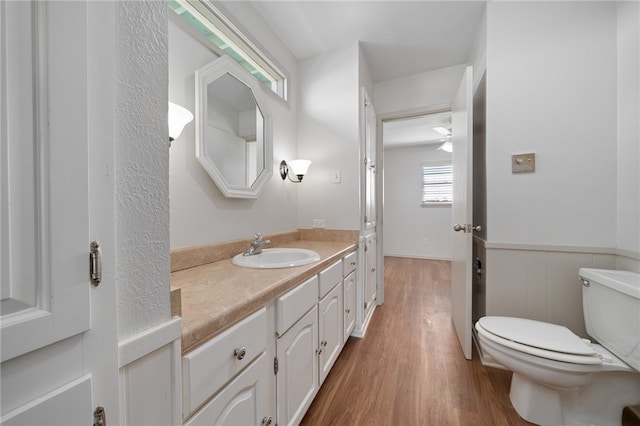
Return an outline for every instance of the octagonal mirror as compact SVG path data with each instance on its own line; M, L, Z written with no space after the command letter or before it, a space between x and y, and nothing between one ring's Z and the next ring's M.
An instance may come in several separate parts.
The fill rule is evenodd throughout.
M237 198L257 198L265 184L272 175L272 130L271 119L260 83L247 71L227 56L223 56L196 71L196 157L212 179L226 197Z

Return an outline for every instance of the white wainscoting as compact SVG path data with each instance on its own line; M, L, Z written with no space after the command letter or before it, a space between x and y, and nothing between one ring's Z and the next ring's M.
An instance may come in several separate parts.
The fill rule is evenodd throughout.
M484 272L483 289L485 300L484 315L494 315L513 316L527 318L564 325L580 336L587 337L582 312L582 288L578 276L578 270L583 267L632 270L637 271L640 266L640 254L609 248L549 246L536 245L492 243L476 238L476 255L483 256L482 263Z
M120 425L130 425L150 424L157 425L181 425L181 382L181 318L176 317L159 325L119 342L120 396Z

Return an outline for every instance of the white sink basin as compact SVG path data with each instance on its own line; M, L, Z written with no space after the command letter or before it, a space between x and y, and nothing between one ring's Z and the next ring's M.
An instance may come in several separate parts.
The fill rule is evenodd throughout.
M261 253L256 255L246 256L239 254L232 259L232 263L239 266L251 268L285 268L305 265L320 260L320 255L316 252L311 250L298 248L273 248L271 249L263 249Z

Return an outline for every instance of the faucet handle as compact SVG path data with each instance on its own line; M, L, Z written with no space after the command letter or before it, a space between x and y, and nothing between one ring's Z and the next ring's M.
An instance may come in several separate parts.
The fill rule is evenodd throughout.
M258 232L254 234L255 241L262 241L263 237L264 236L260 233Z

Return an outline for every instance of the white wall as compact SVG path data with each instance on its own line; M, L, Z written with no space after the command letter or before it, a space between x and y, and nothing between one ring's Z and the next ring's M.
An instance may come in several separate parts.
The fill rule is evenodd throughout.
M266 25L251 6L240 2L228 2L223 6L225 15L240 28L267 54L271 54L275 62L288 73L290 88L290 99L287 104L265 88L265 94L273 121L273 176L266 184L259 198L255 200L226 198L195 157L195 122L188 124L179 138L171 145L169 163L170 219L171 249L251 237L255 232L274 233L297 229L297 213L298 185L282 181L278 172L280 160L296 158L296 63L293 57ZM215 59L217 55L197 41L180 27L173 19L169 19L169 99L195 112L195 70Z
M422 193L422 163L437 161L451 161L451 154L443 151L437 151L439 144L432 144L409 147L388 148L384 150L385 170L384 192L385 198L384 255L436 259L451 259L452 236L451 206L438 206L424 207L420 206Z
M617 248L624 250L631 251L636 253L640 252L640 169L640 126L639 122L640 112L640 2L619 2L617 15L618 23L618 46L617 69L618 75L617 98L618 117L617 190Z
M489 2L488 6L487 37L487 239L492 242L604 247L616 247L616 129L616 4L611 2ZM511 154L534 152L536 156L536 172L529 174L511 174Z
M298 65L299 80L298 93L299 104L298 121L298 156L312 161L308 174L299 186L298 224L299 228L311 228L313 219L325 219L326 228L353 230L359 230L359 144L359 44L353 43L347 47L335 50L303 60ZM341 183L331 183L331 170L341 170Z

